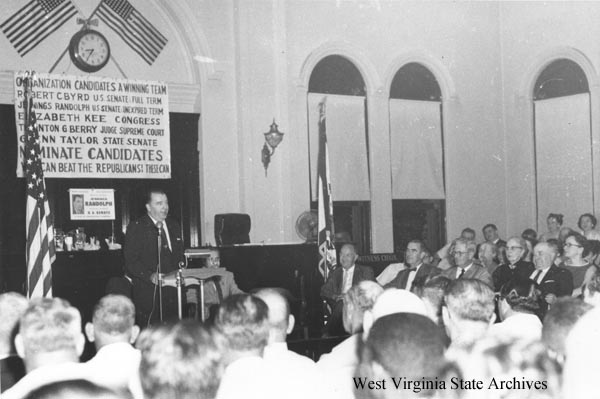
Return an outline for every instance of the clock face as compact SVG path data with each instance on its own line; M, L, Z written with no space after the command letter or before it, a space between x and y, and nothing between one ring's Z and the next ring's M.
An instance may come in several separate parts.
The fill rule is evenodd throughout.
M77 47L77 51L83 62L92 66L98 66L104 63L109 56L109 51L108 44L105 39L101 36L90 32L83 35L81 38Z
M69 48L72 61L78 68L86 72L96 72L105 66L110 57L110 47L108 42L104 36L98 32L93 30L81 30L72 39Z

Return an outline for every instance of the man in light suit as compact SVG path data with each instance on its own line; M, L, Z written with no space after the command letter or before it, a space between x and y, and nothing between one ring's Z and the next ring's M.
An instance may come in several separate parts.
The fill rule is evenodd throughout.
M341 266L331 272L326 282L321 288L321 297L325 299L331 309L331 317L328 323L328 330L331 335L344 334L342 318L343 304L342 297L353 286L364 280L375 281L374 272L370 267L356 265L355 263L358 257L354 244L348 243L341 248L340 255L340 260Z
M454 255L455 266L444 271L442 274L452 280L461 279L477 279L493 288L493 281L491 276L487 270L473 261L477 247L474 241L466 240L462 238L458 238L456 241L453 257Z
M179 262L183 260L183 244L179 224L173 219L167 217L169 210L167 194L161 190L154 189L147 192L146 203L147 214L137 220L130 223L127 228L124 251L126 274L132 279L133 287L133 299L136 309L136 321L138 325L143 326L159 321L159 282L165 274L177 270ZM177 301L176 290L171 287L163 287L163 319L177 318ZM159 236L161 245L160 256L160 274L158 270L159 259L158 254Z
M384 286L387 288L391 288L406 289L413 292L413 287L422 286L428 278L440 274L441 270L433 266L423 263L423 259L427 252L426 251L425 244L419 240L412 240L407 245L405 253L405 263L408 267L398 273L394 279Z

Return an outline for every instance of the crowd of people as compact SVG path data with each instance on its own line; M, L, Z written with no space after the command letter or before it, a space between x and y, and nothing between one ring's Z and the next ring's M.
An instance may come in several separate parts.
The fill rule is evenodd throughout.
M340 398L589 398L598 396L594 377L600 346L600 272L597 265L600 242L595 241L595 216L587 214L580 218L581 233L563 230L560 214L548 217L549 232L539 236L528 229L522 235L500 240L496 226L489 224L483 228L485 241L476 245L474 229L465 228L459 237L434 254L419 239L408 242L403 263L391 265L376 277L371 269L356 264L358 257L355 245L346 244L341 248L340 266L330 274L321 291L331 310L329 328L338 322L347 337L317 360L287 349L286 338L294 328L295 321L285 292L278 288L262 288L252 293L234 293L222 299L209 323L190 319L169 323L138 327L134 302L124 295L106 295L95 307L92 320L83 327L79 311L62 298L43 298L28 300L16 293L0 294L1 398L12 399L69 398L131 398L135 399L198 398ZM84 363L79 362L87 339L96 347L96 355Z

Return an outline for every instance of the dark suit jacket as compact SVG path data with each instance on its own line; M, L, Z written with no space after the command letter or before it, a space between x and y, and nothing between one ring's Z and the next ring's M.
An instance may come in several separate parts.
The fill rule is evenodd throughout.
M532 263L521 260L515 263L515 268L512 270L508 264L501 265L493 272L492 276L494 284L494 288L496 292L499 292L502 286L516 276L523 279L527 280L531 275L535 269Z
M468 269L462 277L464 279L476 279L481 281L487 284L493 289L493 281L491 276L488 271L484 267L477 264L473 263L469 270ZM456 280L458 266L455 266L442 272L442 275L452 280Z
M133 286L133 296L139 321L145 326L151 312L153 321L160 312L151 310L157 309L154 300L154 285L151 281L151 274L157 272L158 258L158 250L157 246L158 230L149 216L146 215L129 224L127 229L124 248L125 266L127 275L132 278ZM183 244L179 224L173 219L167 217L166 224L172 248L169 252L167 243L163 242L161 253L161 273L167 273L177 270L179 262L183 260ZM163 310L171 313L175 310L176 315L177 304L174 293L169 293L170 289L166 287L163 291Z
M553 294L559 297L572 295L573 289L573 279L570 271L552 264L539 285L538 286L541 292L543 297L549 294Z
M329 276L326 282L321 288L321 296L326 299L336 301L338 296L342 294L343 272L343 267L339 266ZM352 283L353 286L362 281L368 280L371 281L375 281L373 269L365 266L355 265Z
M429 278L437 275L441 273L441 270L431 265L426 264L422 264L418 270L413 281L412 286L421 285ZM406 286L410 272L410 269L404 269L398 273L394 279L387 284L384 288L410 289L413 287L406 287Z

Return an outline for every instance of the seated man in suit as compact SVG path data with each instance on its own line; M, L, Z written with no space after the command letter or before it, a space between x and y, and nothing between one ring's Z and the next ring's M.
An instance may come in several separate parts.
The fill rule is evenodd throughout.
M536 283L541 293L542 302L540 312L541 318L546 314L548 307L554 303L558 297L571 296L573 289L573 279L570 271L555 265L555 260L558 255L558 248L546 242L539 242L534 249L534 265L536 270L530 275L530 279Z
M435 267L424 263L423 260L425 256L428 252L423 242L419 240L412 240L407 245L405 253L405 262L407 268L399 272L394 279L385 286L385 288L391 288L406 289L413 292L413 286L422 286L427 279L439 274L442 271Z
M474 257L477 248L475 242L461 238L456 240L454 251L454 256L455 266L446 270L441 274L452 280L463 278L466 279L477 279L493 288L493 283L492 278L488 271L483 267L474 263Z
M342 318L343 302L343 295L353 286L364 280L375 281L374 272L370 267L355 265L356 260L358 257L354 244L348 243L343 246L340 252L340 262L342 267L336 268L329 276L326 282L321 288L321 295L328 303L331 309L331 317L328 323L328 330L330 335L344 334Z

